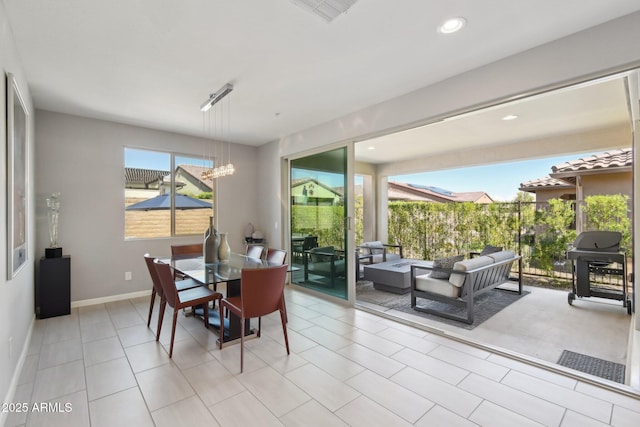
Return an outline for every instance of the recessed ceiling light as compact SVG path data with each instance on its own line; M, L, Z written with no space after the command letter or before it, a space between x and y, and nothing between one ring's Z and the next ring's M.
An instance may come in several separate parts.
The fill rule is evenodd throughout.
M374 150L377 149L373 146L370 146L369 145L368 150Z
M461 17L452 18L447 20L437 28L440 33L447 34L453 33L458 31L464 27L466 23L465 19Z
M511 114L503 117L502 118L503 121L508 121L517 119L520 116Z

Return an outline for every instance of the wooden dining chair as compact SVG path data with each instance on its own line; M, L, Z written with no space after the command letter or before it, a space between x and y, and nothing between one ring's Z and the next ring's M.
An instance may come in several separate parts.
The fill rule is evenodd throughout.
M152 257L148 254L144 254L144 258L152 280L152 291L149 309L148 321L147 325L149 328L156 296L160 297L161 301L164 297L163 289L154 266L154 257ZM178 291L195 288L201 285L192 279L185 279L187 280L182 280L176 283L176 287ZM159 318L159 322L161 322L161 318Z
M205 286L184 290L179 292L172 275L170 266L156 259L153 264L163 289L164 298L161 303L159 323L155 341L159 340L165 308L168 303L173 309L173 317L169 356L172 357L178 311L185 307L203 306L204 322L206 328L208 328L208 311L209 303L222 298L221 294L213 291Z
M263 251L264 251L264 247L259 245L254 245L248 244L247 247L246 252L246 256L249 257L258 259L262 259Z
M276 311L280 312L281 319L287 353L290 354L286 324L284 302L284 288L287 271L287 264L268 268L246 269L241 270L241 284L240 295L222 299L218 305L221 319L225 308L240 318L241 332L241 373L243 369L243 362L245 327L245 319L258 318L258 332L256 336L260 337L261 329L261 317ZM222 350L224 334L224 323L221 321L220 334L220 348Z

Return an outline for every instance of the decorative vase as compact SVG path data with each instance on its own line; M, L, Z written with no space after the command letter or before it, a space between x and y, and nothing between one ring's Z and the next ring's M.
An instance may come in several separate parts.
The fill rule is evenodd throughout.
M252 242L252 235L255 230L253 225L250 223L248 223L244 230L245 241L248 243Z
M50 241L49 246L45 248L45 258L58 258L62 257L62 248L59 246L58 239L59 210L60 210L60 192L51 193L51 196L46 199L48 210L48 221Z
M59 220L60 198L60 193L56 192L46 199L48 210L48 223L49 227L50 243L49 247L58 247L58 224Z
M228 261L230 258L230 254L231 252L226 233L221 233L220 235L220 239L218 253L218 257L220 261Z
M219 261L218 255L219 241L219 236L213 222L213 216L211 216L209 228L205 232L204 236L203 249L203 255L205 263L214 263Z

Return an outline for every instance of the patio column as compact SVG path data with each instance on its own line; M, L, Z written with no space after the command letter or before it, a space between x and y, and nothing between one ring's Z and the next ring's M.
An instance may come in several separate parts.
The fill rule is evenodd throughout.
M576 213L575 211L576 218L576 233L578 234L582 232L584 228L584 221L583 208L584 204L583 195L583 188L580 174L576 178Z
M376 212L377 224L376 228L377 230L377 240L384 242L388 241L388 176L378 176L377 195L376 199L377 201L377 208Z

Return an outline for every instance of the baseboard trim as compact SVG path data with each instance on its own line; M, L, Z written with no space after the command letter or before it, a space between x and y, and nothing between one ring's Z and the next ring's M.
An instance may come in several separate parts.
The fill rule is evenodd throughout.
M101 304L140 297L151 296L151 290L144 290L125 294L121 294L91 299L75 301L71 302L71 308L75 308L94 305Z
M22 350L22 351L5 397L3 402L13 402L18 385L18 382L21 376L25 361L30 347L32 335L36 318L34 313ZM4 426L6 423L9 413L10 412L0 411L0 426Z

